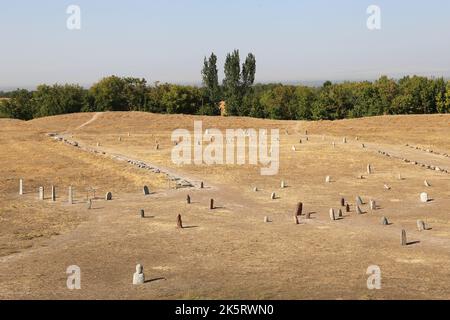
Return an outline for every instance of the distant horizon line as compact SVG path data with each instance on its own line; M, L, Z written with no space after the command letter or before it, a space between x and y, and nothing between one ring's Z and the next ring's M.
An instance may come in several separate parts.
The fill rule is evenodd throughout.
M423 75L412 73L413 74L396 75L398 76L381 75L378 77L358 78L348 79L332 79L310 80L270 80L255 82L255 85L277 84L288 85L302 85L314 87L322 86L325 82L329 81L333 83L356 82L370 81L370 82L378 80L381 76L386 76L391 79L398 80L404 77L411 76L409 77L416 76L431 78L431 79L442 78L445 80L450 81L450 75L444 76ZM34 90L40 85L51 85L58 84L62 85L67 84L72 84L79 85L87 90L98 81L102 79L102 77L95 82L89 83L90 84L75 82L62 82L42 83L34 85L20 85L0 86L0 91L7 92L19 89ZM147 82L150 86L156 83L163 84L168 84L192 86L198 87L202 86L202 81L165 81L156 80ZM143 77L135 77L139 79ZM114 74L109 75L113 76Z

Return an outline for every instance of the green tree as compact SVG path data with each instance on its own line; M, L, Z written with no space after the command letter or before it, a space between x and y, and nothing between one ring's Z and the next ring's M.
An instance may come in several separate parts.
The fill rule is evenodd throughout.
M311 88L304 86L299 86L295 89L296 105L295 119L304 120L308 120L312 119L312 106L314 102L315 98L315 90Z
M217 107L217 104L220 100L220 90L218 78L217 59L216 55L213 52L209 58L210 59L204 58L204 65L202 71L202 80L207 92L207 97L209 101L213 106Z
M146 80L142 78L142 79L130 77L126 77L121 80L124 82L123 93L125 104L129 110L138 111L145 111L147 102L147 84Z
M399 88L398 90L398 85L396 81L392 79L390 79L386 76L381 76L374 84L374 86L378 92L381 102L381 107L379 111L379 114L393 113L392 107L392 103L394 99L398 94Z
M91 87L89 91L93 99L96 111L128 111L129 107L127 104L127 100L124 93L124 90L126 83L124 80L116 76L111 76L102 79Z
M227 54L226 60L224 66L224 71L225 77L223 83L224 88L227 107L227 114L231 116L238 114L238 109L242 102L241 81L241 72L239 52L238 50L235 50L231 53Z
M200 89L195 87L175 85L170 85L169 89L162 94L161 101L162 104L166 110L167 113L176 114L195 114L198 112L202 97Z
M32 97L33 113L34 117L41 117L64 114L80 112L85 109L88 102L87 95L87 91L79 85L72 85L68 84L64 85L58 85L56 84L52 86L44 85L38 86L35 92L33 92Z
M9 94L10 99L3 101L2 106L1 113L8 117L25 120L29 120L33 118L33 110L31 101L32 95L30 91L23 89L17 89Z
M439 90L436 95L436 104L437 112L442 113L449 113L450 111L450 82L447 82L442 90Z

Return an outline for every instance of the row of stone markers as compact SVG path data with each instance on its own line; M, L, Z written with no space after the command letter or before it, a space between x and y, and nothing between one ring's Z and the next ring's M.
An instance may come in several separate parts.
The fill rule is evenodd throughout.
M415 161L405 158L394 156L386 152L379 150L378 149L378 154L388 157L390 157L402 160L403 162L418 166L420 167L434 171L450 174L450 170L445 169L438 166L427 164L421 162Z
M147 170L157 174L161 173L166 175L169 180L176 182L176 188L186 188L193 187L193 183L166 170L139 160L129 158L125 156L121 155L113 154L109 154L104 151L98 150L94 148L84 146L77 142L61 136L56 133L49 133L48 136L56 140L77 148L86 152L108 156L112 159L126 162L131 165L135 166L141 169ZM101 146L97 142L97 147Z
M446 153L441 153L434 151L430 149L424 148L418 146L414 146L407 144L404 146L414 149L423 151L429 153L442 156L445 157L450 158L450 155Z
M69 186L68 189L68 203L73 205L74 201L74 190L73 186ZM38 189L38 199L42 201L45 200L45 188L41 185ZM56 202L56 186L52 185L51 188L51 196L50 198L52 202ZM24 195L24 180L20 178L19 183L19 195ZM105 195L105 200L107 201L111 201L112 199L112 194L113 193L109 192ZM90 209L92 204L91 199L88 199L89 209Z

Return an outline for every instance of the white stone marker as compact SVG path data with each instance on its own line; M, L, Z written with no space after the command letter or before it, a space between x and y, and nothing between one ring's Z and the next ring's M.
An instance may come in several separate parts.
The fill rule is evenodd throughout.
M430 183L426 180L425 179L424 184L426 187L431 187Z
M19 195L23 195L24 194L23 191L23 179L20 179L19 184Z
M370 174L372 173L372 168L370 164L368 164L367 167L367 173Z
M271 195L271 199L274 200L276 199L276 194L273 192Z
M424 231L426 230L426 226L424 221L420 220L417 220L417 223L418 231Z
M69 204L73 204L73 187L71 186L69 186L69 190L68 201Z
M284 180L282 181L281 182L280 186L281 188L282 189L286 188L286 184Z
M44 200L44 187L39 187L39 200Z
M335 213L334 209L332 207L329 211L330 220L334 221L336 220Z
M143 266L139 264L137 265L136 266L136 271L133 276L133 285L140 285L145 283L145 276L143 272Z
M329 176L327 176L325 180L326 183L331 183L331 177Z
M420 201L423 203L427 203L429 201L428 194L424 192L425 193L421 193L420 196Z

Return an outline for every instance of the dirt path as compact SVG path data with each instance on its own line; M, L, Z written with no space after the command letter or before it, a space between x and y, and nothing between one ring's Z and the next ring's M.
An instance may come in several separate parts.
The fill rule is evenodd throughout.
M76 131L79 130L92 123L96 121L103 113L102 112L98 112L94 114L92 118L88 121L82 124L78 127L74 130Z

